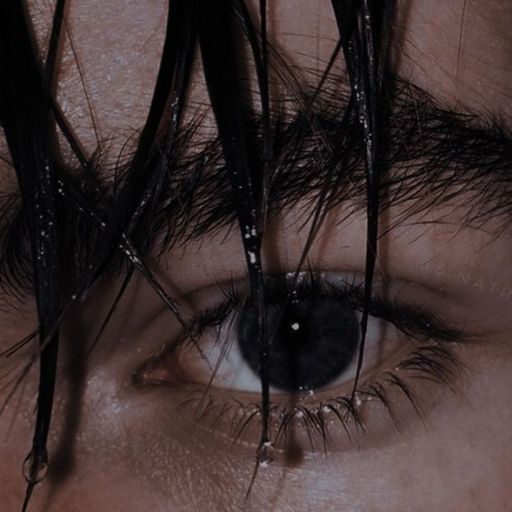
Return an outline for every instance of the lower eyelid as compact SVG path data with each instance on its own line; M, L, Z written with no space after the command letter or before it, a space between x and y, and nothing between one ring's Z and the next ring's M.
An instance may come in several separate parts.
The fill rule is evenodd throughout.
M323 393L319 392L295 397L288 395L272 396L271 433L276 444L277 456L283 456L293 442L295 448L306 455L325 451L336 452L388 444L394 441L396 433L405 428L420 428L425 426L424 422L435 418L436 407L446 396L447 392L456 392L458 379L464 374L458 358L453 352L454 348L435 344L411 351L409 346L406 358L399 352L393 359L392 369L381 373L381 377L376 381L369 376L360 387L354 404L344 395L333 397L333 390ZM230 443L234 443L254 449L258 445L261 432L259 395L251 393L234 393L191 383L169 388L164 383L156 388L172 394L174 400L180 403L179 410L198 430ZM349 394L349 388L337 392Z

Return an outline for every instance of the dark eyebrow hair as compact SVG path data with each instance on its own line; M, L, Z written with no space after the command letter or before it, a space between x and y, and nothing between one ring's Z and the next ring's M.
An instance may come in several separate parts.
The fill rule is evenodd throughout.
M422 90L405 80L394 78L387 81L383 106L385 123L380 128L380 212L392 205L404 205L403 214L393 222L395 226L407 218L444 205L464 206L466 224L481 227L491 219L497 222L497 230L506 229L512 216L512 141L505 125L479 115L444 109ZM270 214L292 207L301 199L311 197L311 210L331 168L336 170L326 208L331 209L351 200L351 214L366 210L366 195L363 144L357 134L355 116L345 125L340 120L350 98L326 85L312 103L306 95L302 104L310 107L290 114L274 113L274 161L268 186L268 205ZM132 240L143 254L152 251L159 256L186 242L231 225L236 219L236 212L220 142L217 138L199 141L200 121L191 121L173 141L155 144L151 161L155 168L166 164L168 170L151 218L146 215L132 234ZM13 193L4 195L0 211L0 284L10 294L31 288L30 259L20 197ZM64 198L58 205L66 221L60 234L64 269L80 276L102 232L74 201ZM124 178L123 165L109 170L98 159L89 167L87 180L81 171L61 173L61 179L71 183L86 195L101 217L106 218L108 206ZM254 118L248 122L247 131L252 134L250 150L255 168L261 165L262 143L262 119ZM119 254L105 271L116 273L123 264L123 255Z
M502 229L507 226L512 215L512 139L506 126L497 120L470 113L462 113L443 108L421 89L402 79L388 80L383 109L387 114L379 132L381 148L380 159L380 212L392 205L408 203L401 219L395 219L397 223L407 217L444 205L464 205L466 210L465 221L473 226L480 226L493 218ZM355 202L354 212L366 209L366 195L363 144L358 136L355 115L346 126L341 120L349 99L328 88L315 97L315 109L307 113L300 111L287 121L276 122L274 149L276 162L269 183L269 210L276 212L292 207L300 200L311 195L313 200L324 185L328 170L334 167L336 176L329 198L329 210L348 200ZM235 209L228 183L228 172L223 163L220 142L213 140L204 145L204 149L191 157L175 170L163 199L154 231L160 234L160 252L164 253L176 243L198 238L207 233L225 227L235 221ZM252 156L255 167L261 165L258 159L262 152L261 121L257 119L249 129L255 135ZM171 155L174 148L164 148Z

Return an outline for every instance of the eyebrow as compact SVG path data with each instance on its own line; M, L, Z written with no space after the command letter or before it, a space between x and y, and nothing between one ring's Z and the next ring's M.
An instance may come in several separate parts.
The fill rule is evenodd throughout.
M423 90L404 80L397 78L390 80L383 106L385 123L379 131L381 153L379 163L381 212L393 205L404 205L403 217L395 219L394 226L408 217L446 205L465 206L465 223L479 228L490 220L496 221L498 230L508 226L512 216L512 141L505 125L497 120L472 113L462 113L443 108ZM307 113L300 111L289 120L279 118L275 121L274 142L275 164L271 170L268 186L268 208L270 213L292 207L306 197L315 198L322 188L329 170L335 168L335 176L329 196L327 211L348 201L355 205L351 213L366 211L366 181L363 144L357 132L357 121L354 117L346 125L340 120L350 98L329 87L315 99L314 109ZM184 161L183 165L174 169L156 221L162 234L160 250L163 254L176 244L228 226L236 220L235 209L231 194L228 171L224 165L219 141L213 140L205 144L203 150ZM247 131L253 134L252 160L256 168L261 165L262 143L261 120L255 119ZM171 155L175 149L167 147L163 150ZM189 142L194 140L193 129Z
M380 212L392 206L403 205L402 213L387 230L408 218L445 205L464 207L466 225L481 227L490 220L495 221L497 230L507 229L512 217L512 141L505 125L493 119L471 113L462 113L444 108L421 89L402 79L396 78L388 80L383 105L385 123L379 129ZM332 80L312 101L307 95L302 99L303 109L273 114L274 161L268 176L268 210L270 214L292 207L305 198L316 199L331 169L335 170L325 207L328 211L350 200L350 215L366 211L366 181L363 144L357 132L357 118L341 121L349 100L348 95L340 90L339 82ZM199 140L200 121L192 121L170 142L155 144L150 172L159 175L156 169L166 168L157 199L132 235L132 241L144 253L151 250L157 257L188 241L227 227L235 222L236 214L228 171L224 163L220 141L215 138ZM19 194L5 194L0 205L0 286L12 293L21 290L29 291L31 278L28 244ZM63 197L60 207L67 224L59 228L64 267L79 273L86 263L101 232L78 205ZM101 217L106 218L109 205L130 164L109 170L99 160L85 171L61 174L62 179L77 182ZM262 120L253 116L247 121L252 165L256 168L262 165ZM120 252L108 271L120 267L123 256ZM89 172L87 180L79 172Z

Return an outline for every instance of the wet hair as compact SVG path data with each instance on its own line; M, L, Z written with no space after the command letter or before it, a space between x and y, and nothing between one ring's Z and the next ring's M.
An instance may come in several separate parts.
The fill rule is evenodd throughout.
M425 183L443 183L439 155L448 155L452 182L428 191L441 201L449 198L451 189L472 182L474 195L492 194L494 184L501 182L512 153L502 131L495 126L475 127L472 118L445 113L414 87L399 81L387 70L393 0L332 0L333 13L339 30L339 41L316 87L301 85L267 37L267 1L261 0L255 13L241 0L169 0L165 41L151 104L134 150L106 179L99 156L87 157L55 98L58 50L63 31L65 0L56 2L49 44L43 60L33 41L28 16L19 0L6 0L0 6L0 117L19 191L4 196L0 264L2 288L15 296L35 295L39 328L13 347L11 352L36 339L39 344L38 355L31 359L18 383L33 364L39 363L39 386L33 443L24 465L27 490L23 510L27 509L33 489L46 473L48 464L47 441L50 430L58 361L59 327L73 305L103 276L123 271L124 283L106 319L106 324L135 272L139 271L180 322L184 322L173 298L169 297L145 261L155 251L162 254L183 241L236 221L244 248L251 299L257 316L261 387L261 434L256 467L270 459L269 414L269 335L265 312L265 287L260 254L262 238L269 214L297 201L305 191L314 193L310 230L295 274L302 268L327 213L343 200L354 196L366 212L367 223L364 292L365 304L369 304L377 250L379 211L391 204L425 193ZM203 73L218 136L199 151L191 151L200 122L185 115L191 92L191 71ZM510 200L493 205L483 200L473 220L509 212ZM360 323L361 339L352 399L363 361L368 309L365 305ZM64 139L78 164L71 170L58 153L57 136ZM404 180L392 172L393 163L419 161ZM285 89L294 114L272 107L278 103L276 93ZM344 60L346 75L344 82L330 72L338 60ZM245 67L255 76L256 90L248 94ZM322 104L329 95L329 112ZM454 143L455 134L465 145ZM402 141L399 150L391 141ZM277 80L283 87L271 87ZM485 172L491 166L494 175Z

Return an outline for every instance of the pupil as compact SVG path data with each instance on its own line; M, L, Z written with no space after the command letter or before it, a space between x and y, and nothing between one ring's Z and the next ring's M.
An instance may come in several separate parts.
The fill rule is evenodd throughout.
M269 379L272 386L285 391L295 391L322 388L343 374L353 360L357 351L359 339L359 324L354 310L344 307L336 300L328 296L319 296L310 298L297 299L285 305L285 300L269 303L266 309L268 334L271 338L269 368ZM259 375L260 355L256 337L257 329L257 319L254 307L249 304L244 307L238 325L238 341L240 350L245 361L255 373Z

